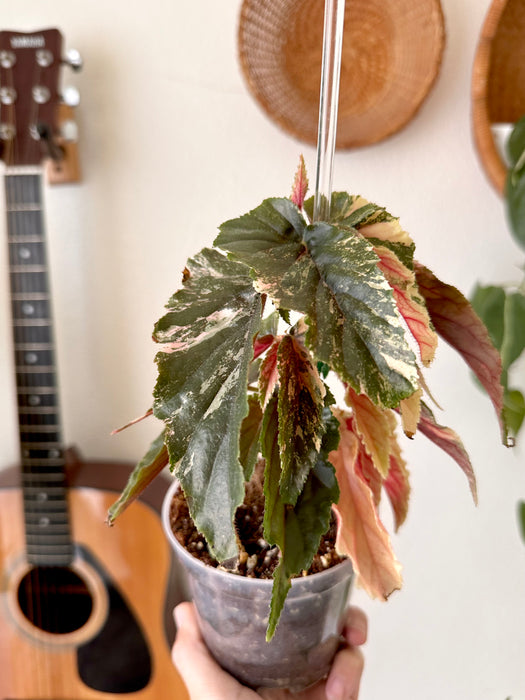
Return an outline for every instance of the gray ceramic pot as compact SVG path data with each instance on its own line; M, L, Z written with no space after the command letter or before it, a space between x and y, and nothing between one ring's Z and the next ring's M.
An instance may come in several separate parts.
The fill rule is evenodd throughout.
M170 504L179 483L173 482L164 499L162 518L166 534L182 567L186 572L190 594L195 604L203 637L209 649L221 666L245 684L252 687L285 687L298 691L316 682L327 674L341 639L343 613L347 602L352 575L352 565L348 560L323 572L293 580L276 632L271 642L265 640L272 586L272 580L251 579L208 566L195 558L184 549L175 537L170 526Z

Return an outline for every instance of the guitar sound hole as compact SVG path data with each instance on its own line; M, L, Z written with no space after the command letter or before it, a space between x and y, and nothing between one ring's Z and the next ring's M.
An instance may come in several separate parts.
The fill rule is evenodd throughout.
M56 634L65 634L73 632L81 628L88 620L93 609L93 602L90 592L82 579L73 571L65 567L34 567L21 580L18 591L18 599L20 608L27 619L36 627L46 632Z

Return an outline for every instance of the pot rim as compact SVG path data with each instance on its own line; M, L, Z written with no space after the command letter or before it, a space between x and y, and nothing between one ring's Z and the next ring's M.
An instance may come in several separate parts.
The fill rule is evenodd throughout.
M161 517L163 528L168 539L171 544L178 553L193 566L204 571L214 570L218 576L227 577L230 582L233 577L246 583L242 585L255 586L262 586L272 587L274 582L274 578L251 578L244 576L216 567L212 567L190 554L186 549L178 540L172 530L170 524L170 508L174 493L179 488L179 481L174 478L166 493L162 504ZM353 572L352 561L348 558L343 561L323 571L315 573L305 577L296 577L291 580L292 588L304 584L305 579L315 578L316 582L321 583L324 578L333 577L335 570L339 571L343 568L349 568L349 575Z

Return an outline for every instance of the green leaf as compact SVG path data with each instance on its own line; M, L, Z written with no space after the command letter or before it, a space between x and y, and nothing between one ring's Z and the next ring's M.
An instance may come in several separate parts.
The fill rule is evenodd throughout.
M278 400L275 394L269 401L264 413L261 437L261 451L265 461L265 470L264 489L265 503L263 525L264 536L268 543L274 545L282 545L284 540L283 536L285 505L280 498L279 484L281 476L280 450L278 440Z
M254 270L257 290L268 294L277 307L284 310L294 310L301 313L307 313L317 281L316 271L306 251L302 237L306 222L297 208L289 199L274 199L266 199L260 206L242 217L222 224L215 244L229 252L232 257L250 266ZM289 321L285 311L282 318Z
M266 639L272 639L288 590L285 583L290 581L291 577L309 568L313 559L319 548L321 537L329 528L332 504L338 500L339 494L334 467L329 463L326 455L321 455L309 475L303 491L295 507L285 509L284 542L281 548L281 561L275 573L270 615Z
M310 470L316 462L324 429L322 418L324 403L325 390L316 368L303 344L293 336L285 335L281 340L278 351L279 390L278 395L279 429L279 441L281 460L280 494L285 503L294 505L303 487Z
M514 175L510 170L507 176L505 191L507 216L511 231L516 242L525 251L525 172L518 175Z
M507 154L511 165L514 168L522 158L525 151L525 117L522 117L514 126L506 145Z
M385 215L389 217L384 208L372 203L367 202L351 211L354 204L359 197L355 195L351 195L346 192L333 192L331 199L329 223L340 223L344 221L345 227L356 227L372 221L381 221ZM304 203L304 208L311 221L313 217L314 197L312 196Z
M520 533L523 541L525 544L525 502L521 501L518 504L518 514L520 529Z
M252 475L255 464L257 460L259 449L259 442L262 426L263 413L258 399L251 394L248 398L249 412L242 422L240 436L240 455L239 459L244 471L244 480L249 481Z
M495 286L483 286L477 285L471 299L472 306L487 328L491 339L496 348L501 349L505 331L504 317L505 299L505 292L501 287Z
M365 393L375 402L392 408L416 390L418 383L416 359L407 342L404 325L400 318L393 297L392 289L377 266L378 259L369 242L355 232L324 223L310 225L305 231L305 239L314 264L318 272L318 282L312 308L308 318L309 327L307 342L317 358L331 367L359 393Z
M338 500L339 492L334 469L328 460L329 451L337 448L339 437L338 424L328 408L323 410L325 433L315 465L310 471L302 492L294 508L286 504L281 497L279 486L281 467L279 445L279 421L277 399L275 395L270 401L265 412L261 444L263 455L266 461L264 488L265 497L264 536L269 543L278 545L281 552L281 561L275 572L267 639L273 636L290 584L291 577L308 568L319 547L321 537L329 528L332 504Z
M506 390L504 394L504 408L503 408L506 421L512 434L517 436L525 418L525 398L521 392L517 390Z
M506 295L504 314L504 320L505 328L503 342L501 348L501 353L503 368L508 369L521 355L525 347L525 294L518 292Z
M525 117L522 117L515 125L507 143L507 151L510 162L510 167L507 174L505 190L507 210L507 215L511 230L517 243L525 250Z
M247 266L229 260L218 251L206 249L188 261L188 274L183 287L168 302L168 313L156 324L154 338L164 346L157 355L158 377L154 392L154 414L166 423L166 439L170 460L187 498L191 515L197 528L205 537L214 556L220 560L234 556L237 551L233 521L235 510L244 498L244 475L239 459L239 436L243 419L248 413L247 390L248 367L253 356L253 339L259 328L262 310L261 297L255 290Z
M108 512L108 521L110 525L114 524L116 519L143 491L156 477L168 463L169 459L167 450L164 442L165 436L163 431L151 444L147 452L135 467L129 477L126 485L118 500L111 506Z

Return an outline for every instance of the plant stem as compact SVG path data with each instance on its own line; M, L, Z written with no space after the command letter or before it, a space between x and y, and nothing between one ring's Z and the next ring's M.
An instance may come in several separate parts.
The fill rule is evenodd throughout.
M329 220L334 155L336 139L342 45L344 22L345 0L325 0L324 34L323 45L317 151L316 180L313 221Z

